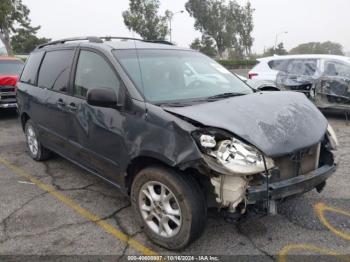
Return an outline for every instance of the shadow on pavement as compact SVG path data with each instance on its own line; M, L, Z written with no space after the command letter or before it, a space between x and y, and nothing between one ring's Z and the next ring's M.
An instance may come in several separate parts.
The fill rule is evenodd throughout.
M17 109L0 109L0 121L3 120L7 120L19 118L18 117Z

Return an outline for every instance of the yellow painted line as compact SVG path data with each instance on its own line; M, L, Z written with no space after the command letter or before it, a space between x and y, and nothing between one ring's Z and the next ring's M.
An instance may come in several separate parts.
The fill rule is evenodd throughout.
M148 255L157 256L158 254L152 250L146 247L141 243L125 234L106 222L101 220L101 218L85 209L81 207L73 200L57 191L52 187L40 181L32 176L22 169L14 165L8 161L0 157L0 163L12 170L16 174L27 179L38 186L41 189L49 193L75 211L82 216L91 221L95 223L107 232L119 240L124 242L139 252L144 255Z
M350 218L350 212L348 212L344 210L328 206L323 203L317 203L314 207L315 211L323 225L328 228L331 232L338 236L342 238L350 241L350 233L346 233L336 228L327 220L325 216L325 212L331 212L346 216Z
M342 255L332 250L327 249L318 247L310 244L292 244L285 246L278 254L278 261L281 262L287 262L287 259L290 252L294 250L307 250L315 253L332 256L336 256L339 260L348 262L350 261L350 257Z

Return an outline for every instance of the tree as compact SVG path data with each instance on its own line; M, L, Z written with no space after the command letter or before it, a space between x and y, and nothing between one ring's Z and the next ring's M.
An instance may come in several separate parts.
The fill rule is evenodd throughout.
M27 54L31 52L36 46L49 42L51 39L43 38L37 38L36 33L38 28L30 28L26 29L22 28L18 29L16 34L15 35L11 37L11 45L14 52L20 54Z
M289 54L327 54L340 55L344 55L343 48L341 44L333 42L328 41L323 43L319 42L312 42L301 44L294 48L290 50Z
M18 28L23 28L25 29L30 28L29 10L23 3L22 5L22 0L0 0L0 38L3 43L4 44L8 54L11 55L13 52L11 47L10 40L11 35L17 32Z
M263 55L263 56L267 57L265 56L281 55L285 55L289 53L287 51L284 47L284 44L282 42L278 44L276 48L275 47L271 47L266 50Z
M191 49L197 50L211 57L215 57L217 54L217 49L214 42L211 37L203 35L201 39L197 38L194 40L190 46Z
M254 28L253 18L253 14L254 10L251 6L251 2L247 2L246 6L239 8L235 9L238 19L239 23L237 23L237 29L239 38L239 42L240 48L242 48L243 49L246 56L250 56L251 54L251 50L254 40L251 35Z
M203 35L209 36L215 41L217 48L219 56L222 57L225 50L232 47L236 44L237 40L237 23L239 23L237 15L238 11L237 10L240 6L233 0L232 0L226 5L224 1L218 0L189 0L185 6L187 11L195 20L195 29L200 31Z
M166 15L162 16L158 14L160 4L159 0L130 0L129 5L129 9L123 12L124 23L130 31L132 30L139 34L143 39L150 40L164 40L169 33L168 22L168 18Z
M282 42L278 44L276 50L275 49L275 54L280 55L287 55L288 53L286 49L285 50L284 45Z

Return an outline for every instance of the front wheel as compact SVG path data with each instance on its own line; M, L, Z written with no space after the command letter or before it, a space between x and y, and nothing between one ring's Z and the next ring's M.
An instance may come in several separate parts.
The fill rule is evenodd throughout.
M206 223L207 209L205 199L201 190L197 182L188 175L179 173L171 169L162 167L152 167L141 170L136 176L133 183L131 191L131 198L134 211L137 215L137 219L143 227L147 235L151 240L159 245L169 249L175 250L183 248L198 238L204 229Z

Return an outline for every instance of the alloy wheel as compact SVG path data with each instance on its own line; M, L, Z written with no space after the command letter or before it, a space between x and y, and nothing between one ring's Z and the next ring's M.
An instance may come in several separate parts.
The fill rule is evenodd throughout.
M181 210L179 203L174 194L168 187L163 184L155 181L151 181L144 184L141 189L139 195L139 206L142 217L144 221L150 229L160 236L168 238L175 236L179 231L181 227L182 223L182 219Z

